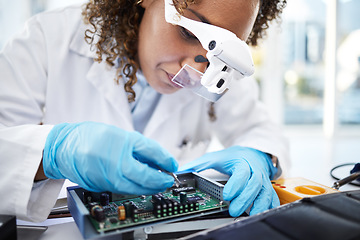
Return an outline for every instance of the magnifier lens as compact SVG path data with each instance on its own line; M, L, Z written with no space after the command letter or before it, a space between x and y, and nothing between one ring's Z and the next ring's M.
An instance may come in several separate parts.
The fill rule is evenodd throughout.
M180 86L184 88L189 89L198 95L210 101L215 102L225 93L225 91L221 94L210 92L201 83L201 78L203 75L203 73L190 66L186 64L180 69L180 70L172 79L171 81Z
M180 70L173 78L171 81L177 84L182 87L187 88L193 88L198 86L201 85L201 78L203 74L199 71L186 64L180 69Z

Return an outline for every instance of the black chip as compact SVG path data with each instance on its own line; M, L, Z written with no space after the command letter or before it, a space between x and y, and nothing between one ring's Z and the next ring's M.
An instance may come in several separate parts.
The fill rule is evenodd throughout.
M113 218L109 218L110 223L114 224L118 222L118 220L116 218L112 217Z
M198 196L193 196L195 197L188 197L187 200L189 203L195 203L199 201L204 200L202 197Z
M180 193L181 192L191 193L196 192L195 188L193 187L184 187L180 188L177 188L172 190L172 194L175 196L178 196Z

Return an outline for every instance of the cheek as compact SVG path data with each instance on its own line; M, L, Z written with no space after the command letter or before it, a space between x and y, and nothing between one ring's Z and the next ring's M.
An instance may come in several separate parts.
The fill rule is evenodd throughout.
M169 72L169 65L177 62L178 56L176 51L179 40L171 29L173 25L166 26L168 23L146 22L146 18L140 28L138 50L139 62L141 69L149 84L156 90L161 93L166 94L176 91L174 87L169 86L169 82L167 72Z
M178 35L173 26L161 26L157 25L156 27L150 25L148 28L144 28L149 24L145 24L143 31L139 35L139 55L141 64L149 64L150 60L156 67L163 62L175 61L180 51L182 43Z

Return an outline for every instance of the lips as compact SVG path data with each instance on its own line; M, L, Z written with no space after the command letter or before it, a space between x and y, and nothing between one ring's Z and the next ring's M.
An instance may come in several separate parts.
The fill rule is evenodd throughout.
M183 88L181 86L177 84L172 81L171 81L174 77L176 75L168 73L167 73L169 81L171 85L172 86L178 88Z

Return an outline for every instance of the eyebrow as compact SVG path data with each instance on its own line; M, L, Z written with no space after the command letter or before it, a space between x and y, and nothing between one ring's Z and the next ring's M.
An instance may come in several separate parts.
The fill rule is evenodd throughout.
M188 9L188 10L198 17L202 22L209 24L211 24L209 20L205 17L199 13L191 9Z

